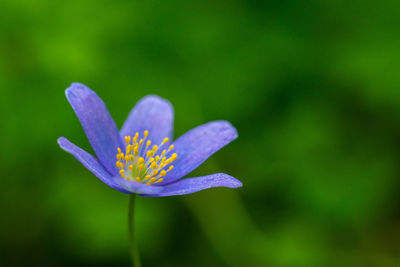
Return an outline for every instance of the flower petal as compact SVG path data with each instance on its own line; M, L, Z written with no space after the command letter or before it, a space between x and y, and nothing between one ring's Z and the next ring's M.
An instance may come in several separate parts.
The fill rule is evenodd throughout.
M121 140L115 123L102 100L91 90L82 84L74 83L66 90L66 96L79 119L90 143L92 146L99 160L106 169L106 170L115 175L117 173L117 169L114 164L117 151L117 147L121 147Z
M67 152L71 154L80 162L90 171L105 184L123 193L132 193L129 191L124 189L115 182L112 177L104 168L96 158L87 152L83 150L69 141L65 137L60 137L57 141L61 148Z
M191 130L180 137L174 142L174 146L173 153L177 153L178 157L173 163L174 169L169 172L165 178L163 184L171 183L187 174L196 168L214 153L235 139L238 135L236 130L228 121L215 121L199 126Z
M183 179L167 185L163 186L164 189L158 194L146 195L142 196L157 197L188 194L196 192L204 189L216 187L222 187L235 188L243 186L240 181L233 177L223 173L218 173L200 177L190 178Z
M145 130L149 130L149 140L158 145L165 137L172 138L174 113L172 105L166 100L160 97L152 95L148 95L140 100L131 111L120 132L121 137L134 135L135 132L138 132L142 135Z
M121 176L117 176L113 177L113 179L119 186L128 191L139 194L156 194L162 191L164 187L160 186L150 185L139 183L135 181L129 181L120 177Z

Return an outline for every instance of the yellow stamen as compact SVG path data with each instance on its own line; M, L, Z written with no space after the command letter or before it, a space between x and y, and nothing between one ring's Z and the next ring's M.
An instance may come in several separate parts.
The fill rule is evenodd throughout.
M136 143L139 136L139 134L140 133L136 132L133 138L132 142L135 143Z
M170 163L177 159L177 154L173 153L168 159L165 155L169 152L174 149L174 145L170 145L167 149L163 149L156 157L155 155L162 145L170 141L168 137L164 138L161 143L160 147L156 145L152 145L152 141L148 139L149 131L145 130L141 139L140 135L137 131L133 136L124 136L125 145L122 149L118 146L116 156L117 160L115 163L121 177L129 181L136 181L141 183L150 185L156 183L162 182L164 178L159 178L167 175L167 172L171 171L174 167Z
M170 159L172 160L170 161L173 161L177 159L177 155L178 154L174 153L172 154Z

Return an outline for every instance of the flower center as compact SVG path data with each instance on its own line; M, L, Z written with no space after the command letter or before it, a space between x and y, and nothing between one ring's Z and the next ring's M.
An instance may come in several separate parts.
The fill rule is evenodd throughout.
M165 155L173 149L175 145L170 145L168 149L162 149L165 144L169 141L169 138L164 138L161 144L151 146L152 141L147 139L149 133L146 129L143 134L143 138L138 139L140 137L137 131L134 136L125 136L125 154L118 146L118 152L116 155L117 158L116 165L122 178L132 181L149 184L148 185L162 182L165 175L174 168L170 163L177 159L177 154L173 153L168 159Z

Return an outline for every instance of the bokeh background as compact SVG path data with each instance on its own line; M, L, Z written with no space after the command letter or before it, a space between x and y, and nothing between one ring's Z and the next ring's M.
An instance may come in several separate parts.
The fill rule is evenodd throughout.
M138 198L136 212L138 241L144 266L316 266L400 266L400 74L400 2L396 0L375 1L371 0L335 1L314 0L150 1L88 1L2 0L0 4L0 175L0 266L130 266L127 221L128 196L105 186L71 156L60 149L55 140L62 135L86 149L92 151L77 119L64 96L64 90L73 82L81 82L95 90L105 101L119 127L137 100L148 94L156 94L170 100L175 108L175 138L195 126L212 120L225 119L237 127L240 137L213 156L189 176L225 171L241 180L245 186L237 190L218 188L184 196L161 198Z

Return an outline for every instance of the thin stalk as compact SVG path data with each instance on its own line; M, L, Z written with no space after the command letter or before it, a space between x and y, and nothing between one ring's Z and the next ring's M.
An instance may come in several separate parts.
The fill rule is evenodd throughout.
M128 218L128 225L130 241L130 246L132 261L132 263L134 267L141 267L141 265L139 253L138 248L135 241L134 228L134 207L136 194L134 193L130 195L129 203Z

